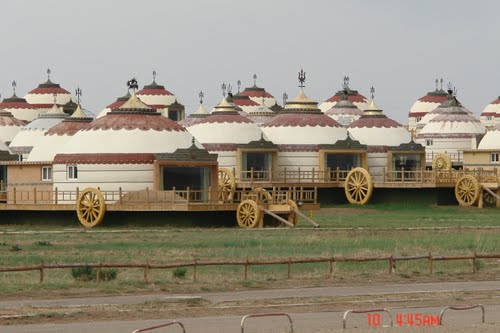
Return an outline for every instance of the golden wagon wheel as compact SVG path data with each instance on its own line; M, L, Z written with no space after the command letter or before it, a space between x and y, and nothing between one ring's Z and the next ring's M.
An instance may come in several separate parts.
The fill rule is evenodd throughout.
M495 197L488 192L484 190L483 191L483 201L486 205L491 206L495 206L496 204L496 197Z
M258 226L260 221L263 216L257 203L250 199L246 199L239 204L237 208L237 222L241 228L254 228Z
M470 175L465 175L460 178L457 182L455 188L455 194L456 198L460 205L465 206L472 206L477 200L479 196L480 186L476 178Z
M450 170L452 166L451 158L446 154L442 153L439 153L433 158L432 165L433 170L442 171L446 170Z
M351 170L348 174L345 181L345 193L347 198L350 203L355 204L363 205L367 203L371 197L373 190L373 182L371 177L368 171L360 167L358 167Z
M294 200L288 200L287 203L290 207L291 212L290 213L288 216L287 220L294 225L294 228L298 223L298 218L299 218L298 214L294 211L298 210L298 206Z
M255 197L258 204L271 204L273 203L273 199L271 193L269 193L266 189L258 187L259 188L256 188L252 189L252 195Z
M106 206L104 198L102 194L98 189L92 188L87 188L81 192L77 200L76 205L76 209L78 218L81 224L86 227L89 228L93 227L101 223L104 217L106 209Z
M232 170L228 168L219 168L218 173L218 192L219 190L218 197L220 202L232 202L236 185L235 178Z

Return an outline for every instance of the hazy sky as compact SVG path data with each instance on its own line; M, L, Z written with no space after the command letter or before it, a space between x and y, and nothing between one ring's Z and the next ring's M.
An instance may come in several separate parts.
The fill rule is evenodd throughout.
M245 87L253 84L252 75L257 72L259 84L280 100L285 90L291 98L297 94L297 72L303 67L307 74L306 93L320 103L340 89L343 75L351 76L351 87L368 96L370 86L375 85L377 104L391 117L406 124L408 110L415 100L434 88L434 78L441 77L457 86L459 99L476 114L500 94L500 1L418 0L315 1L311 0L212 0L208 1L168 0L115 1L95 0L2 1L0 13L1 34L0 90L2 97L11 96L11 81L16 79L18 95L23 95L46 79L46 68L51 67L53 80L72 92L79 85L83 90L83 106L95 113L126 92L125 82L135 75L141 85L151 83L153 68L158 72L157 81L178 96L190 113L197 108L198 91L205 91L205 106L210 109L222 98L220 86L223 81L235 84L239 78Z

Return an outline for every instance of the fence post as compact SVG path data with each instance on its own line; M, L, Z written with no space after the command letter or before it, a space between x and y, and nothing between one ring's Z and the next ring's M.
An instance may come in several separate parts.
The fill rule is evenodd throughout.
M146 203L149 204L149 187L146 187Z
M148 277L149 269L149 264L147 261L146 264L144 268L144 277L145 283L149 283Z
M40 266L39 283L43 283L44 279L44 262L42 258L41 261Z
M394 261L393 256L392 253L389 259L389 274L392 274L393 272Z
M187 195L186 193L187 197L187 202L189 205L190 199L190 188L188 185L187 190Z
M197 281L197 261L198 260L194 259L193 272L193 281L197 282L195 281Z
M97 272L96 279L96 283L98 284L100 283L101 273L102 264L100 260L99 262L98 270Z
M16 187L14 187L13 190L13 203L16 204Z
M431 252L429 252L429 273L432 274L433 274L433 260Z
M55 193L54 191L55 195L55 204L58 204L58 189L59 188L55 187Z
M333 273L333 269L334 257L332 256L329 261L329 277L331 278Z
M312 183L316 182L315 181L315 169L313 166L312 171Z
M287 278L290 279L291 275L291 257L289 257L288 260L288 265L287 263L288 267Z
M477 256L476 252L474 252L472 262L472 272L475 274L477 270L476 262L476 258Z
M248 270L249 260L248 262L248 257L247 257L245 262L244 271L244 280L247 280Z
M172 187L172 193L173 191L172 195L173 193L172 198L172 204L175 204L176 188L174 187L176 186Z
M119 204L122 204L123 203L122 198L122 188L120 185L119 190Z
M33 188L34 198L34 204L38 203L37 202L37 197L36 199L37 195L36 187Z

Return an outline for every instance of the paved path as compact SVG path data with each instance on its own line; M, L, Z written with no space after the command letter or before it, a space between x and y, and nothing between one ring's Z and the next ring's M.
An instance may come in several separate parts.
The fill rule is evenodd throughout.
M174 294L162 293L151 295L138 295L116 296L73 298L49 299L26 299L11 301L0 301L0 309L13 308L26 306L41 307L75 306L90 305L103 305L110 304L114 305L133 304L139 304L147 301L164 300L179 298L199 297L213 302L247 300L274 299L297 297L323 297L346 296L379 295L384 295L408 293L431 292L464 291L485 291L489 290L496 291L500 290L500 281L472 281L468 282L437 282L427 283L391 284L339 287L328 287L285 289L238 291L232 292L201 293L185 294Z

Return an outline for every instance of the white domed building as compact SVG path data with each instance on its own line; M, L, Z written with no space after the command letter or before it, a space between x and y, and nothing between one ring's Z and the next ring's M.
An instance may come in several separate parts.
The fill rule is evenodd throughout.
M47 81L38 85L38 87L32 90L24 96L27 102L38 109L40 113L44 113L49 111L52 107L54 103L54 96L56 96L55 103L59 106L63 106L67 104L72 102L72 97L68 90L62 88L59 84L51 82L50 77L51 72L49 68L47 71L48 77Z
M324 113L329 116L340 124L344 126L348 126L350 124L354 121L359 119L363 115L363 111L362 111L348 99L348 91L344 89L344 94L342 95L341 100L336 103L333 107Z
M14 80L12 84L13 88L13 95L9 98L4 98L0 104L0 109L11 113L15 118L29 122L37 118L40 112L36 107L28 103L25 98L18 97L15 90L17 84Z
M117 108L121 106L127 101L129 100L131 96L129 92L126 92L128 93L121 97L118 97L116 101L108 105L97 115L96 119L100 118L112 111L110 110Z
M285 108L275 117L270 121L263 124L261 128L269 141L276 145L279 151L277 165L281 169L292 171L310 171L315 170L319 171L337 167L339 162L334 157L335 152L331 146L347 138L347 130L332 118L324 114L319 110L317 102L313 101L306 96L303 89L305 80L305 74L302 70L299 75L301 89L295 99L286 103Z
M26 122L22 120L15 118L10 112L0 109L0 140L8 146L13 139L21 130L26 124Z
M243 171L248 170L246 156L241 147L250 143L250 142L259 140L262 136L262 130L257 125L247 118L238 113L234 104L228 102L224 97L221 102L217 105L209 116L205 117L188 128L189 131L209 152L218 154L218 158L219 166Z
M200 104L197 110L184 119L178 122L180 125L186 128L192 126L197 123L210 114L206 109L203 104L203 99L204 95L201 91L199 95L200 99Z
M21 129L11 142L10 147L11 151L16 154L22 155L23 160L27 159L33 147L44 135L44 133L52 127L58 124L70 115L63 112L62 108L55 104L52 107L47 113L40 113L37 119L36 119Z
M338 91L332 96L322 103L319 107L322 112L325 112L332 108L335 104L341 100L345 89L347 92L348 100L350 101L357 107L361 110L365 110L368 106L367 98L361 94L356 90L352 90L349 86L349 82L350 80L348 76L345 76L342 89Z
M42 138L36 142L27 159L28 162L41 162L46 161L52 162L55 155L61 151L64 146L68 143L69 139L79 131L87 127L94 119L86 114L82 109L79 103L77 108L71 116L66 118L61 122L47 130Z
M378 180L385 176L394 178L401 177L397 172L403 169L410 172L420 170L425 166L425 152L424 147L419 144L412 143L410 132L401 124L394 120L387 117L382 110L377 107L374 101L374 89L372 86L372 100L369 106L364 112L363 116L350 124L347 128L351 137L362 144L367 145L367 162L368 170L374 179Z
M435 79L436 87L434 91L429 92L424 96L420 97L412 106L409 113L408 128L414 137L416 135L418 123L430 112L434 110L440 106L448 97L448 93L442 89L443 78L442 80ZM439 82L441 82L441 86L439 89L438 86Z
M488 131L482 139L476 149L464 149L463 166L466 169L471 169L478 168L488 170L500 170L500 124L498 124ZM496 192L500 194L500 190Z
M264 105L270 108L277 103L275 97L268 92L262 87L258 87L256 83L257 79L257 75L255 74L253 75L254 85L251 87L247 87L242 91L237 94L241 95L246 96L258 104L264 103Z
M487 105L480 115L480 121L484 124L487 129L491 129L500 123L500 95L499 97Z
M276 115L276 113L265 105L265 103L262 103L262 105L260 105L256 108L247 112L248 113L247 118L254 122L256 124L260 126L272 120Z
M208 191L212 183L217 185L217 167L216 156L208 154L183 127L144 103L133 93L128 101L104 116L92 122L74 134L68 142L55 157L53 170L54 186L62 190L73 190L77 187L99 187L103 190L144 191L148 188L155 191L162 191L175 189L182 190L190 189ZM137 84L134 79L129 82L131 88L136 88Z
M457 168L462 166L462 154L464 149L475 149L483 136L486 132L485 126L466 109L462 105L454 96L450 94L451 97L447 100L446 104L441 106L442 111L427 123L420 131L417 135L416 141L426 146L427 159L431 161L438 157L438 153L448 156L453 167Z
M157 72L153 71L153 81L150 85L145 85L142 89L137 92L137 97L141 99L141 101L155 109L166 117L175 121L182 121L185 117L185 110L184 106L177 101L177 97L163 86L156 83L156 73ZM175 107L171 107L175 105Z

